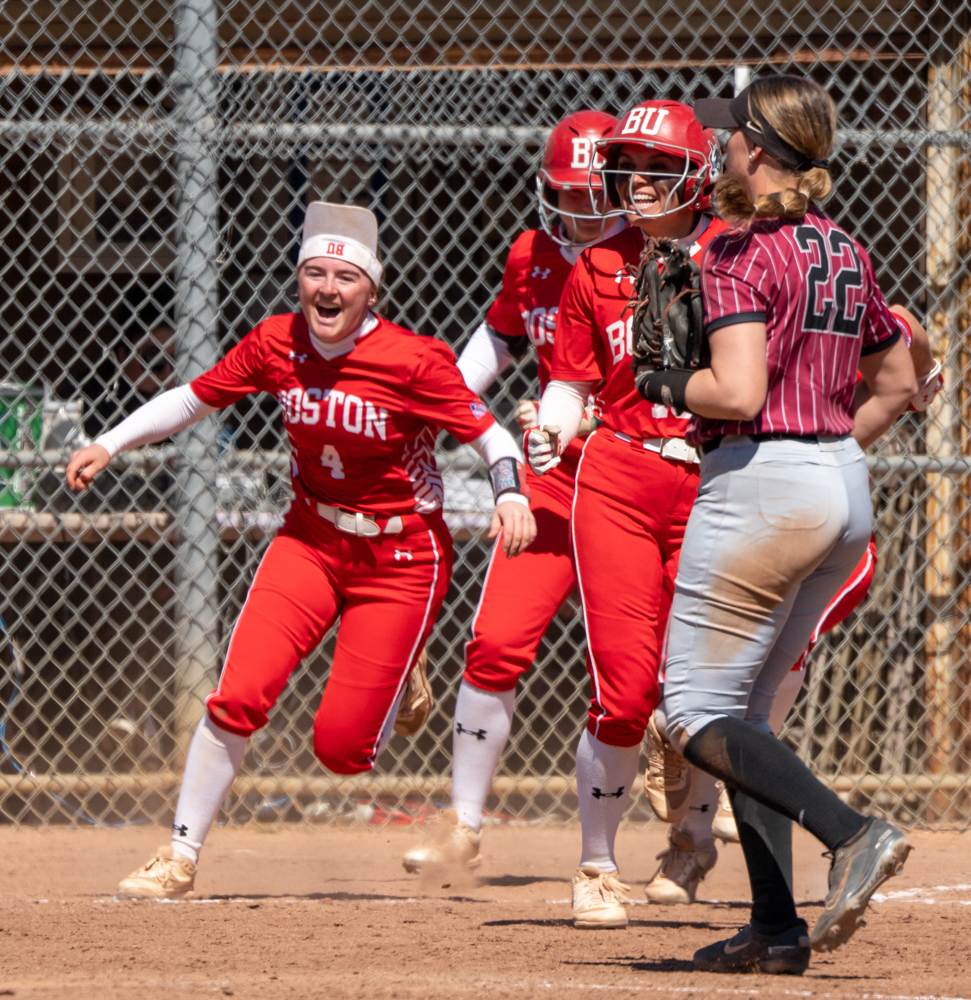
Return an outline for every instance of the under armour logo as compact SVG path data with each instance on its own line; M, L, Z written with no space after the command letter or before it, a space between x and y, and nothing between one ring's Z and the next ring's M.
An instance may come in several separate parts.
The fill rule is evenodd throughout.
M186 837L188 833L188 829L187 825L183 824L179 826L173 825L173 832L177 834L182 837Z
M305 353L297 353L293 350L290 350L289 355L289 359L294 360L301 364L306 362L308 355Z
M484 729L472 730L464 728L460 722L456 721L455 728L457 733L464 734L473 735L477 740L481 741L485 739L488 731Z
M599 799L606 797L621 798L626 786L620 786L615 793L610 793L604 792L598 787L593 787L591 793L594 798Z
M542 268L537 265L533 267L531 276L540 280L545 280L551 273L552 268Z
M397 562L405 559L412 562L413 556L411 550L404 550L394 549L394 557Z
M626 279L633 281L633 277L626 268L620 268L615 273L615 281L619 286L623 280Z

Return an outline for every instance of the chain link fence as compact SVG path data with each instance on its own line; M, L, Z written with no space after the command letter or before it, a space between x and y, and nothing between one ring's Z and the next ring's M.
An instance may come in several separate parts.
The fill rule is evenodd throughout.
M66 454L156 392L200 374L264 315L295 309L293 270L304 205L314 198L362 204L378 213L387 278L381 307L390 319L460 348L498 290L506 250L520 230L536 225L532 178L550 125L581 106L619 112L646 98L728 96L761 71L805 73L829 89L841 112L831 212L869 247L885 294L925 317L935 354L944 362L947 387L927 414L908 414L871 458L880 566L868 601L818 646L787 737L820 774L854 802L914 826L965 826L971 803L971 604L968 296L971 3L967 0L721 0L717 3L563 0L540 3L362 0L361 4L193 0L7 0L0 9L0 549L0 816L4 822L116 824L164 820L173 808L181 760L257 562L289 501L285 439L273 400L252 398L160 446L116 459L94 492L78 498L61 486ZM454 580L428 650L437 707L426 729L411 742L395 736L372 774L350 780L327 774L308 749L313 713L327 674L332 637L295 672L265 730L255 736L226 812L227 819L408 820L448 795L451 713L488 548L483 538L490 493L475 455L442 439L439 449L457 558ZM584 720L587 696L582 619L572 598L555 618L520 694L513 738L495 783L494 817L535 820L574 818L573 748ZM508 424L517 399L534 393L535 366L528 359L490 392L489 403ZM630 816L647 817L644 801L635 797Z

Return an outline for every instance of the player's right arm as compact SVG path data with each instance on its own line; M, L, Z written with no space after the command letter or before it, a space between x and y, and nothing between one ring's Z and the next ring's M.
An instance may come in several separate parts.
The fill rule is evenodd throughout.
M119 424L97 438L91 445L73 452L66 470L66 480L71 490L88 490L96 477L116 455L130 449L161 441L200 421L217 410L230 405L247 394L265 388L261 375L263 364L263 353L258 327L239 343L212 369L189 384L165 392L147 402Z
M503 274L501 291L488 310L485 320L476 329L459 356L457 364L468 387L477 395L481 395L514 360L524 356L529 346L528 337L521 311L521 282L529 252L529 233L523 233L514 242L509 251Z
M456 363L468 387L477 395L481 395L512 363L521 353L514 352L511 339L500 334L490 326L487 321L483 321L465 345Z
M606 373L602 342L597 325L593 297L593 285L590 275L589 251L585 251L572 269L560 299L554 337L552 377L543 395L538 416L539 427L526 433L527 458L533 471L541 475L559 465L559 456L577 434L584 418L589 394ZM554 455L549 436L541 429L550 426L559 427L558 447Z
M862 448L866 448L885 432L918 391L918 383L907 342L896 313L890 309L876 285L868 257L863 252L861 256L875 291L869 298L864 312L861 355L858 364L858 370L863 380L856 389L853 435Z
M203 403L195 394L189 384L163 393L149 401L112 429L98 437L91 445L73 452L66 470L67 484L73 490L87 490L95 478L117 454L129 449L164 440L215 412L216 408Z

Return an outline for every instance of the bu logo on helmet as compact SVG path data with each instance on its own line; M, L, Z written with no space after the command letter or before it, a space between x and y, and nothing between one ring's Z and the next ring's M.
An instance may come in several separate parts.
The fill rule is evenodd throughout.
M586 136L572 136L572 158L569 168L579 170L587 170L591 165L591 158L594 170L599 169L603 166L602 158L594 147L594 139Z
M575 136L572 139L572 159L570 165L570 169L584 169L590 166L591 159L592 141L589 137Z
M665 119L669 113L668 109L661 108L637 106L630 111L621 131L621 135L630 135L638 133L645 135L657 135Z

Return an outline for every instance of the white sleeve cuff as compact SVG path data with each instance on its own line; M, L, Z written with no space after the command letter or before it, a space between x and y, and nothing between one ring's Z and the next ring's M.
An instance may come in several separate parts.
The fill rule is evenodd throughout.
M487 430L477 438L470 442L471 447L480 455L487 467L491 468L499 459L510 457L523 464L524 459L520 447L509 432L496 422Z
M497 504L507 501L511 501L519 503L529 508L529 500L522 494L510 492L502 493L497 501Z
M513 358L508 343L483 321L476 329L462 351L457 361L457 365L468 387L480 396L512 362Z
M190 385L184 385L160 394L142 406L119 424L97 438L93 443L104 447L112 458L124 451L163 440L214 413L217 409L202 402L192 390Z
M577 434L584 415L590 391L595 383L586 381L580 382L552 380L547 386L541 401L538 418L540 428L552 425L560 427L560 453L564 450Z

